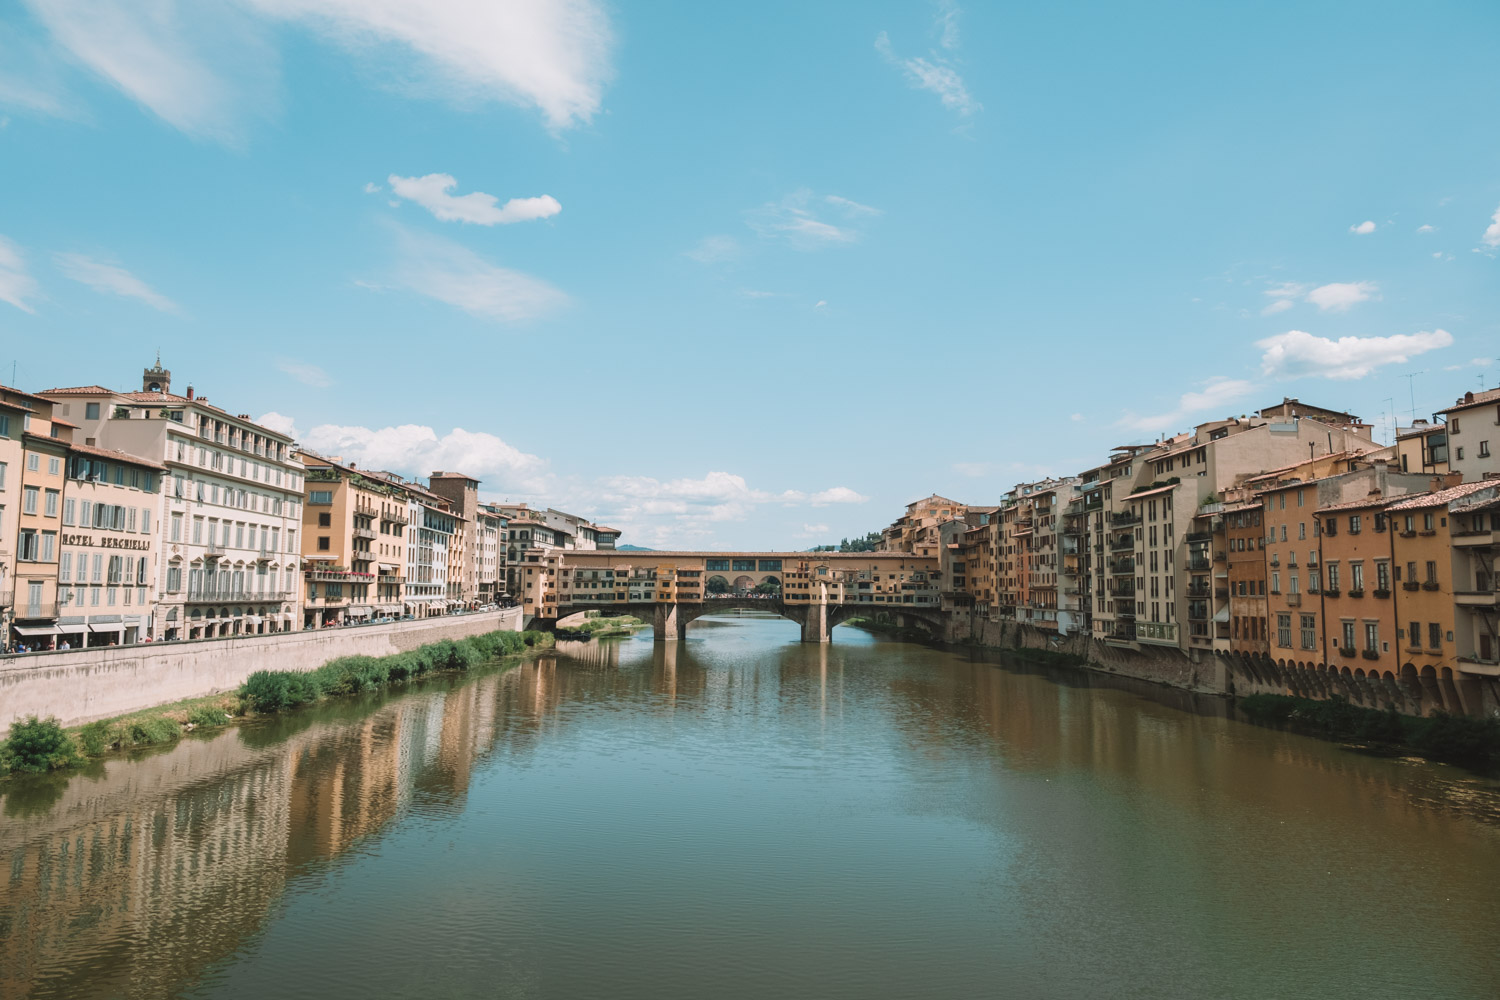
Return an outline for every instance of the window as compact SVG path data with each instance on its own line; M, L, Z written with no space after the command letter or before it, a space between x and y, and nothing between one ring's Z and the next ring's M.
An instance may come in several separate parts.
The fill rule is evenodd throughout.
M1350 592L1363 591L1364 587L1363 561L1352 561L1350 564Z
M1307 650L1314 649L1316 644L1316 615L1302 614L1300 618L1300 630L1301 648Z
M1306 540L1306 526L1305 522L1299 522L1298 529L1298 540Z
M1440 649L1442 640L1442 630L1439 623L1429 623L1428 630L1428 646L1432 649Z
M39 471L40 467L40 456L34 452L26 456L26 466L29 471ZM26 418L29 423L29 415Z
M29 514L36 514L38 509L39 488L31 486L23 487L23 512Z
M1424 514L1423 531L1431 531L1435 530L1434 514L1430 512Z
M1365 622L1365 652L1379 653L1378 623L1370 622Z
M1341 648L1348 651L1352 654L1356 647L1356 642L1355 623L1351 621L1346 621L1342 623L1342 631L1343 639Z
M60 583L66 583L71 582L72 560L72 553L66 551L61 553L60 557L58 578Z
M1437 563L1434 561L1426 561L1426 583L1436 586L1437 582Z
M1449 420L1447 424L1448 434L1456 434L1460 432L1460 424L1458 418L1454 417Z
M320 536L317 541L318 543L318 551L330 551L330 538L327 536Z
M331 527L331 513L327 512L320 512L318 515L318 527Z
M166 588L168 592L173 593L181 592L181 568L177 566L170 566L167 572Z
M1278 595L1281 591L1280 584L1280 571L1273 571L1271 574L1271 592Z
M332 501L332 491L326 491L314 490L309 493L308 503L319 505L331 505Z
M1384 561L1375 562L1377 577L1376 589L1380 591L1390 591L1390 570L1389 563Z
M1349 519L1349 530L1350 534L1358 534L1361 530L1361 515L1351 515Z
M100 404L97 402L89 402L85 404L85 419L90 420L98 420L100 416Z
M45 491L45 503L44 510L45 516L52 517L57 517L59 513L59 508L61 496L60 491L49 489Z
M1421 640L1421 630L1419 622L1413 621L1408 624L1407 636L1408 642L1408 646L1413 649L1419 649Z
M48 462L48 474L55 476L60 474L61 464L61 459L58 457L49 457Z
M1290 648L1291 644L1291 615L1288 613L1278 613L1277 618L1277 642L1279 646Z
M56 532L48 531L43 531L41 534L41 543L40 560L46 562L52 562L56 557L56 544L57 536Z
M1480 441L1478 455L1481 458L1485 458L1490 457L1489 441Z

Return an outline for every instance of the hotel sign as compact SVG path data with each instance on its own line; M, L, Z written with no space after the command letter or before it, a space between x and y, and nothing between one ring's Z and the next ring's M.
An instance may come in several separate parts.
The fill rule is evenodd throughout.
M61 539L61 544L66 545L135 550L142 551L149 550L150 544L149 539L126 538L110 536L100 536L97 541L92 535L72 534L62 534Z

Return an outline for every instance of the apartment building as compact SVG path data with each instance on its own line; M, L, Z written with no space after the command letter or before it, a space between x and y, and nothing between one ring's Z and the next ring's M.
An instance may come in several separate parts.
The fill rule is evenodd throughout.
M882 532L881 550L908 552L928 556L939 556L937 526L948 521L963 520L967 509L966 505L936 494L907 504L905 513Z
M1447 427L1444 423L1431 424L1424 420L1416 420L1411 427L1397 429L1395 437L1396 460L1402 472L1444 474L1450 471L1448 459Z
M21 473L24 463L22 436L35 409L30 395L0 385L0 648L8 648L11 641L11 623L15 594L16 555L21 504ZM23 598L28 595L23 587Z
M480 605L488 605L499 599L503 590L503 570L501 565L502 539L506 526L506 521L502 516L491 513L482 506L475 513L475 540L473 552L473 571L476 587L476 599Z
M1464 481L1478 481L1490 476L1500 476L1500 388L1475 393L1469 391L1452 406L1439 412L1446 420L1449 469L1460 474Z
M135 643L148 635L155 610L159 540L160 485L166 466L139 457L76 443L69 445L59 541L57 635L52 645L74 648Z
M1455 611L1455 639L1458 668L1465 683L1461 687L1471 686L1477 678L1493 684L1500 675L1500 483L1488 482L1481 488L1449 502L1449 513L1452 544Z
M45 398L7 388L3 390L3 401L18 409L19 421L10 421L12 435L19 429L19 448L10 449L17 468L6 471L8 502L15 503L13 547L14 556L9 568L13 589L9 626L5 638L8 649L23 643L31 648L50 647L56 635L59 610L58 563L65 464L75 428L58 414L54 405Z
M548 554L557 549L580 551L614 550L620 535L618 530L594 524L581 517L553 509L536 510L523 503L489 505L489 510L505 518L506 522L502 561L505 575L505 589L512 595L527 595L539 593L538 584L546 574L545 567Z
M429 476L428 487L431 492L447 500L450 509L462 518L451 548L452 564L449 577L447 598L456 605L469 605L475 603L479 596L480 531L478 489L480 481L462 473L435 471Z
M1225 505L1220 513L1224 525L1227 577L1229 587L1230 649L1235 654L1264 656L1271 651L1267 631L1267 580L1265 546L1267 532L1263 523L1263 505L1258 500Z
M157 610L149 627L154 639L195 638L280 631L299 627L302 592L298 531L302 522L303 472L289 436L255 423L246 413L231 414L188 388L185 396L171 393L171 372L158 365L144 370L140 392L118 392L96 385L50 389L41 394L77 426L83 444L136 456L165 468L159 493L161 504L155 518L164 533L155 571Z
M454 564L452 550L455 546L455 538L463 531L461 518L449 508L448 501L411 483L407 483L409 524L407 534L404 599L407 612L418 617L429 617L446 613L454 602L450 595L449 583Z
M385 476L303 450L296 453L305 468L304 510L301 533L304 592L302 615L303 627L323 627L403 614L406 559L406 534L409 516L407 490Z

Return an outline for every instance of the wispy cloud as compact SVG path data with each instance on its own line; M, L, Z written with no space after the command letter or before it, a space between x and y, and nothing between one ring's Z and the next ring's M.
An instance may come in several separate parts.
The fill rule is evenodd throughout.
M1493 216L1490 224L1484 231L1481 237L1481 242L1483 246L1491 250L1500 249L1500 208L1497 209Z
M696 246L685 252L685 256L704 264L725 262L737 258L741 251L740 243L733 237L726 235L712 235L702 239Z
M966 118L982 110L982 105L969 93L962 77L947 58L936 55L931 60L921 57L901 57L895 51L886 32L882 31L876 38L875 49L889 64L900 69L911 87L937 94L943 106Z
M1376 224L1371 220L1366 221L1350 226L1348 230L1352 233L1360 235L1366 235L1374 232L1376 228Z
M1425 223L1417 228L1416 232L1423 234L1429 234L1437 231L1437 227Z
M601 106L603 90L612 77L613 34L604 7L593 0L557 0L547 3L492 3L481 0L428 0L420 5L401 0L251 0L212 4L182 0L25 0L34 15L66 54L172 125L191 134L229 143L241 142L247 120L275 111L280 83L274 30L278 24L293 24L362 58L374 79L394 89L468 105L492 101L539 109L550 130L557 131L591 120Z
M937 5L938 11L936 19L936 27L939 33L939 43L944 49L953 50L958 48L960 43L960 35L958 21L961 11L957 4L951 0L938 0Z
M1379 297L1379 285L1371 280L1346 283L1332 283L1314 287L1304 283L1282 282L1265 290L1264 294L1274 300L1260 311L1262 315L1273 315L1292 308L1297 300L1304 300L1318 307L1320 311L1344 312L1355 305Z
M795 249L812 250L855 243L864 235L857 225L860 220L880 215L880 210L834 195L825 196L821 200L836 216L836 222L816 213L814 194L806 189L798 189L777 202L770 202L746 214L746 221L750 228L765 238L782 240Z
M31 314L36 311L29 300L38 296L38 285L28 271L23 253L16 243L0 235L0 300Z
M1162 413L1143 416L1128 412L1117 422L1122 427L1141 432L1171 434L1183 429L1190 419L1204 415L1222 416L1227 405L1250 394L1256 387L1250 381L1214 376L1203 383L1201 389L1182 394L1173 409Z
M1345 337L1335 340L1316 336L1303 331L1293 330L1255 342L1263 350L1262 369L1265 375L1279 378L1319 377L1337 380L1359 379L1388 364L1404 362L1417 355L1452 345L1453 337L1445 330L1437 329L1413 334L1382 337Z
M448 193L458 184L452 175L438 173L417 177L403 177L393 174L387 179L395 196L415 202L425 208L441 221L457 221L487 226L509 224L548 218L561 212L561 205L549 195L510 199L501 206L495 196L478 191L459 196Z
M441 434L429 426L413 424L376 428L327 424L313 427L300 439L308 448L328 456L337 456L360 467L392 472L410 478L425 477L434 469L457 470L481 480L487 490L533 491L542 487L546 463L539 457L522 451L495 435L456 428Z
M398 259L392 279L394 284L457 307L477 317L505 322L518 322L537 318L554 312L569 301L564 293L541 279L493 264L463 246L446 239L416 233L396 226Z
M175 302L157 292L143 281L121 266L101 261L80 253L55 253L54 262L63 275L98 292L135 299L163 312L180 313L181 309Z
M301 383L311 387L320 388L328 387L332 384L332 380L322 368L314 364L298 362L288 359L281 359L276 364L276 368Z

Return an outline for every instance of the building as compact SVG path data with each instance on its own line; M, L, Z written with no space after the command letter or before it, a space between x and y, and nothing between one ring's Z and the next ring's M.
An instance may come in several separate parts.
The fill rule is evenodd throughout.
M74 443L69 446L65 492L63 496L58 571L59 612L55 645L67 644L71 648L134 643L148 635L155 609L160 528L158 517L164 465L120 452Z
M937 526L948 521L963 520L967 509L966 505L933 493L927 497L907 505L905 514L882 532L881 551L899 551L931 556L938 556L939 548Z
M481 506L475 513L473 560L478 603L482 606L497 602L503 590L503 571L501 563L502 539L506 526L505 518Z
M450 595L450 574L454 568L453 550L455 537L462 533L461 518L449 508L448 501L412 483L407 483L409 524L407 534L404 600L407 612L417 617L427 617L445 614L454 602Z
M597 550L614 551L620 534L618 530L593 524L583 518L554 509L536 510L521 504L490 504L488 509L506 520L502 551L506 593L518 596L537 593L547 556L555 550L592 551ZM534 608L528 607L527 613L537 613Z
M1500 711L1500 483L1486 483L1484 487L1449 502L1450 534L1452 542L1455 615L1455 644L1461 691L1482 684L1489 692L1485 705L1486 711Z
M1424 420L1416 420L1411 427L1396 429L1396 458L1402 472L1445 474L1450 471L1448 459L1447 426L1441 423L1431 424Z
M155 571L156 607L149 629L155 639L186 639L287 630L299 627L302 595L299 530L302 520L304 473L289 436L256 423L246 413L231 414L188 388L185 396L171 393L171 373L158 364L144 371L140 392L118 392L96 385L52 389L40 394L79 427L74 436L87 446L122 452L164 467L155 519L162 534Z
M1500 476L1500 388L1475 393L1468 392L1451 407L1440 412L1445 417L1450 471L1459 473L1465 482L1480 480L1488 476Z
M1258 500L1225 505L1220 515L1224 524L1229 589L1230 651L1237 654L1265 656L1270 650L1267 628L1267 583L1265 544L1267 535L1263 522L1263 506Z
M403 486L380 474L360 470L353 466L303 450L297 456L305 467L304 511L301 534L304 590L303 627L322 627L365 621L377 616L400 616L403 612L409 496Z
M75 427L61 418L51 400L0 386L0 400L8 433L0 477L4 478L6 511L0 522L9 525L12 558L7 560L10 612L5 638L7 650L23 643L30 648L50 648L55 641L59 611L58 562L65 464Z
M447 598L457 606L472 606L479 598L480 527L477 517L479 511L478 488L480 481L461 473L435 471L429 477L428 490L448 501L449 508L462 519L451 550L452 559Z

